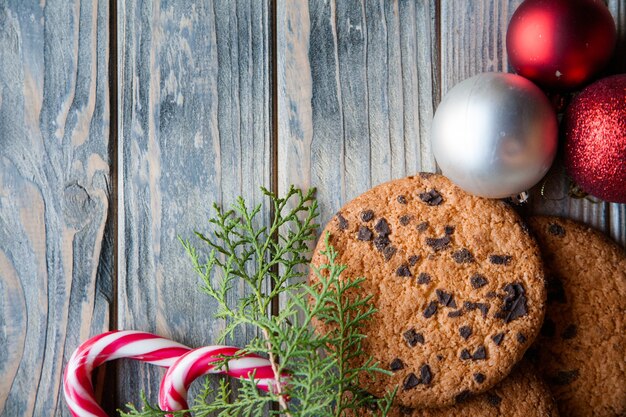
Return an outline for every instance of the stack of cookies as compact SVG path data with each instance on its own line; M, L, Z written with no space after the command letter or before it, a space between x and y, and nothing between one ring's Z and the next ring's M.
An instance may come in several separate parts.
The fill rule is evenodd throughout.
M343 276L366 278L358 291L370 296L378 311L364 329L363 357L370 356L393 375L360 378L361 387L377 397L398 387L392 416L558 416L556 403L562 416L620 416L626 414L626 257L621 249L599 234L573 222L552 218L532 218L531 231L510 206L501 201L484 199L467 194L441 175L422 174L380 185L349 202L330 222L323 233L330 232L330 241L339 253L337 261L348 266ZM324 263L322 238L312 260L313 265Z

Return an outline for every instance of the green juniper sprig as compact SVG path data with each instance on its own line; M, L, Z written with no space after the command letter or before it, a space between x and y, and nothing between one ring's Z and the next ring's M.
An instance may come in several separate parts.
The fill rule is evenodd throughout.
M205 258L189 241L182 241L196 271L202 279L202 291L218 303L214 317L225 320L225 328L217 342L223 342L242 326L252 326L259 330L258 336L247 343L241 354L254 353L268 357L277 378L273 392L265 393L256 389L253 379L243 380L236 391L222 378L218 389L212 389L208 382L189 410L174 415L217 416L247 416L260 417L267 414L294 417L346 416L350 409L356 414L365 406L376 416L387 416L395 391L380 400L358 389L359 377L365 374L389 374L370 358L361 358L362 328L375 312L370 296L355 296L363 278L348 278L341 276L347 266L337 263L338 252L330 245L329 234L324 236L325 249L320 252L326 263L312 267L313 278L309 284L304 281L309 260L309 244L316 239L318 208L313 189L305 193L292 186L283 198L265 189L261 190L271 202L274 215L269 226L256 226L262 204L249 209L241 196L227 212L215 205L216 216L210 220L214 230L210 236L195 233L211 250ZM149 405L145 399L142 411L129 404L129 412L121 415L152 417L170 414ZM234 306L227 301L231 290L241 282L245 284L248 293ZM281 306L277 314L269 314L274 300L280 300ZM313 322L318 322L327 330L319 333L313 330ZM287 381L280 379L286 372L289 376ZM278 402L278 410L270 406Z

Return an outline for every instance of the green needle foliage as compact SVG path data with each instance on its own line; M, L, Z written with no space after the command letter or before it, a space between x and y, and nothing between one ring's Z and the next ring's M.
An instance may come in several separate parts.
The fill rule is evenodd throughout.
M216 216L210 220L214 230L211 236L195 233L211 249L208 257L203 258L187 240L182 242L203 282L202 290L218 304L215 317L225 320L226 326L217 343L230 339L234 331L242 326L254 326L259 336L253 339L242 349L241 354L254 353L269 358L276 375L289 375L275 380L273 392L267 393L256 390L253 379L243 380L235 392L226 379L221 379L219 389L212 389L208 381L190 409L176 414L182 416L189 412L196 416L249 416L260 417L265 415L298 417L345 416L351 409L356 416L362 407L367 407L376 416L387 416L395 391L380 400L358 389L358 379L364 374L388 373L369 358L361 358L362 327L376 311L370 303L371 297L353 296L364 278L350 279L340 276L347 266L336 263L338 253L329 243L329 235L324 236L326 246L322 253L328 262L311 269L316 278L309 283L303 283L309 261L309 245L316 237L318 208L313 189L306 192L292 187L282 199L264 188L263 193L271 202L274 215L269 227L257 226L261 205L249 209L241 196L228 212L215 205ZM142 411L129 404L129 412L121 415L150 417L168 414L149 404L145 399ZM249 295L239 299L238 305L232 306L227 302L229 293L243 281ZM270 315L273 300L281 300L281 307L276 315ZM329 330L322 334L315 332L311 326L316 321Z

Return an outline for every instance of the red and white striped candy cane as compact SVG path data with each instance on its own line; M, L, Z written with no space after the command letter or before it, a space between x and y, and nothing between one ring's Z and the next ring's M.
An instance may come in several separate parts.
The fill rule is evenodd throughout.
M207 374L223 374L239 378L249 378L254 374L254 382L259 389L269 392L275 382L274 373L269 360L253 354L249 354L228 361L227 367L221 368L216 368L215 362L222 361L225 356L235 356L241 349L229 346L207 346L190 351L179 358L168 370L162 381L159 396L159 404L161 409L165 411L180 411L188 408L187 399L188 388L195 379ZM287 373L282 377L287 378Z
M81 344L73 353L66 366L63 383L64 395L71 413L75 417L108 417L96 401L91 376L93 369L108 361L123 358L128 358L138 360L165 367L169 367L182 355L188 352L190 348L165 338L148 333L137 331L112 331L94 337Z

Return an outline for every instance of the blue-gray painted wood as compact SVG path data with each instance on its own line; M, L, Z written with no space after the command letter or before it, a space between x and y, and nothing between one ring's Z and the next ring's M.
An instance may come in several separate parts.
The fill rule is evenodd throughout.
M150 331L196 347L214 343L224 324L213 317L216 305L198 290L200 282L176 237L193 238L193 230L207 231L213 201L228 206L240 194L252 205L263 201L259 186L270 187L271 164L270 149L271 132L270 101L270 8L266 1L237 2L204 0L192 3L170 0L140 2L120 0L118 4L119 82L119 241L118 324L120 328ZM123 362L118 366L117 407L129 401L138 403L140 390L145 389L149 399L155 403L162 370L142 364ZM253 332L241 332L230 342L240 345L253 336ZM244 292L239 286L231 299L233 306ZM260 222L268 222L269 208L265 207Z
M31 1L14 0L0 2L0 416L52 416L69 415L61 394L61 374L67 360L80 341L109 329L110 304L113 298L113 255L111 228L107 222L112 185L110 179L108 62L109 54L109 1Z
M317 186L323 224L347 201L377 184L420 171L434 171L436 167L430 150L429 129L434 107L439 99L439 82L437 1L385 1L379 0L357 1L311 1L306 2L279 1L277 17L278 39L278 172L279 188L285 190L292 182L303 187Z

